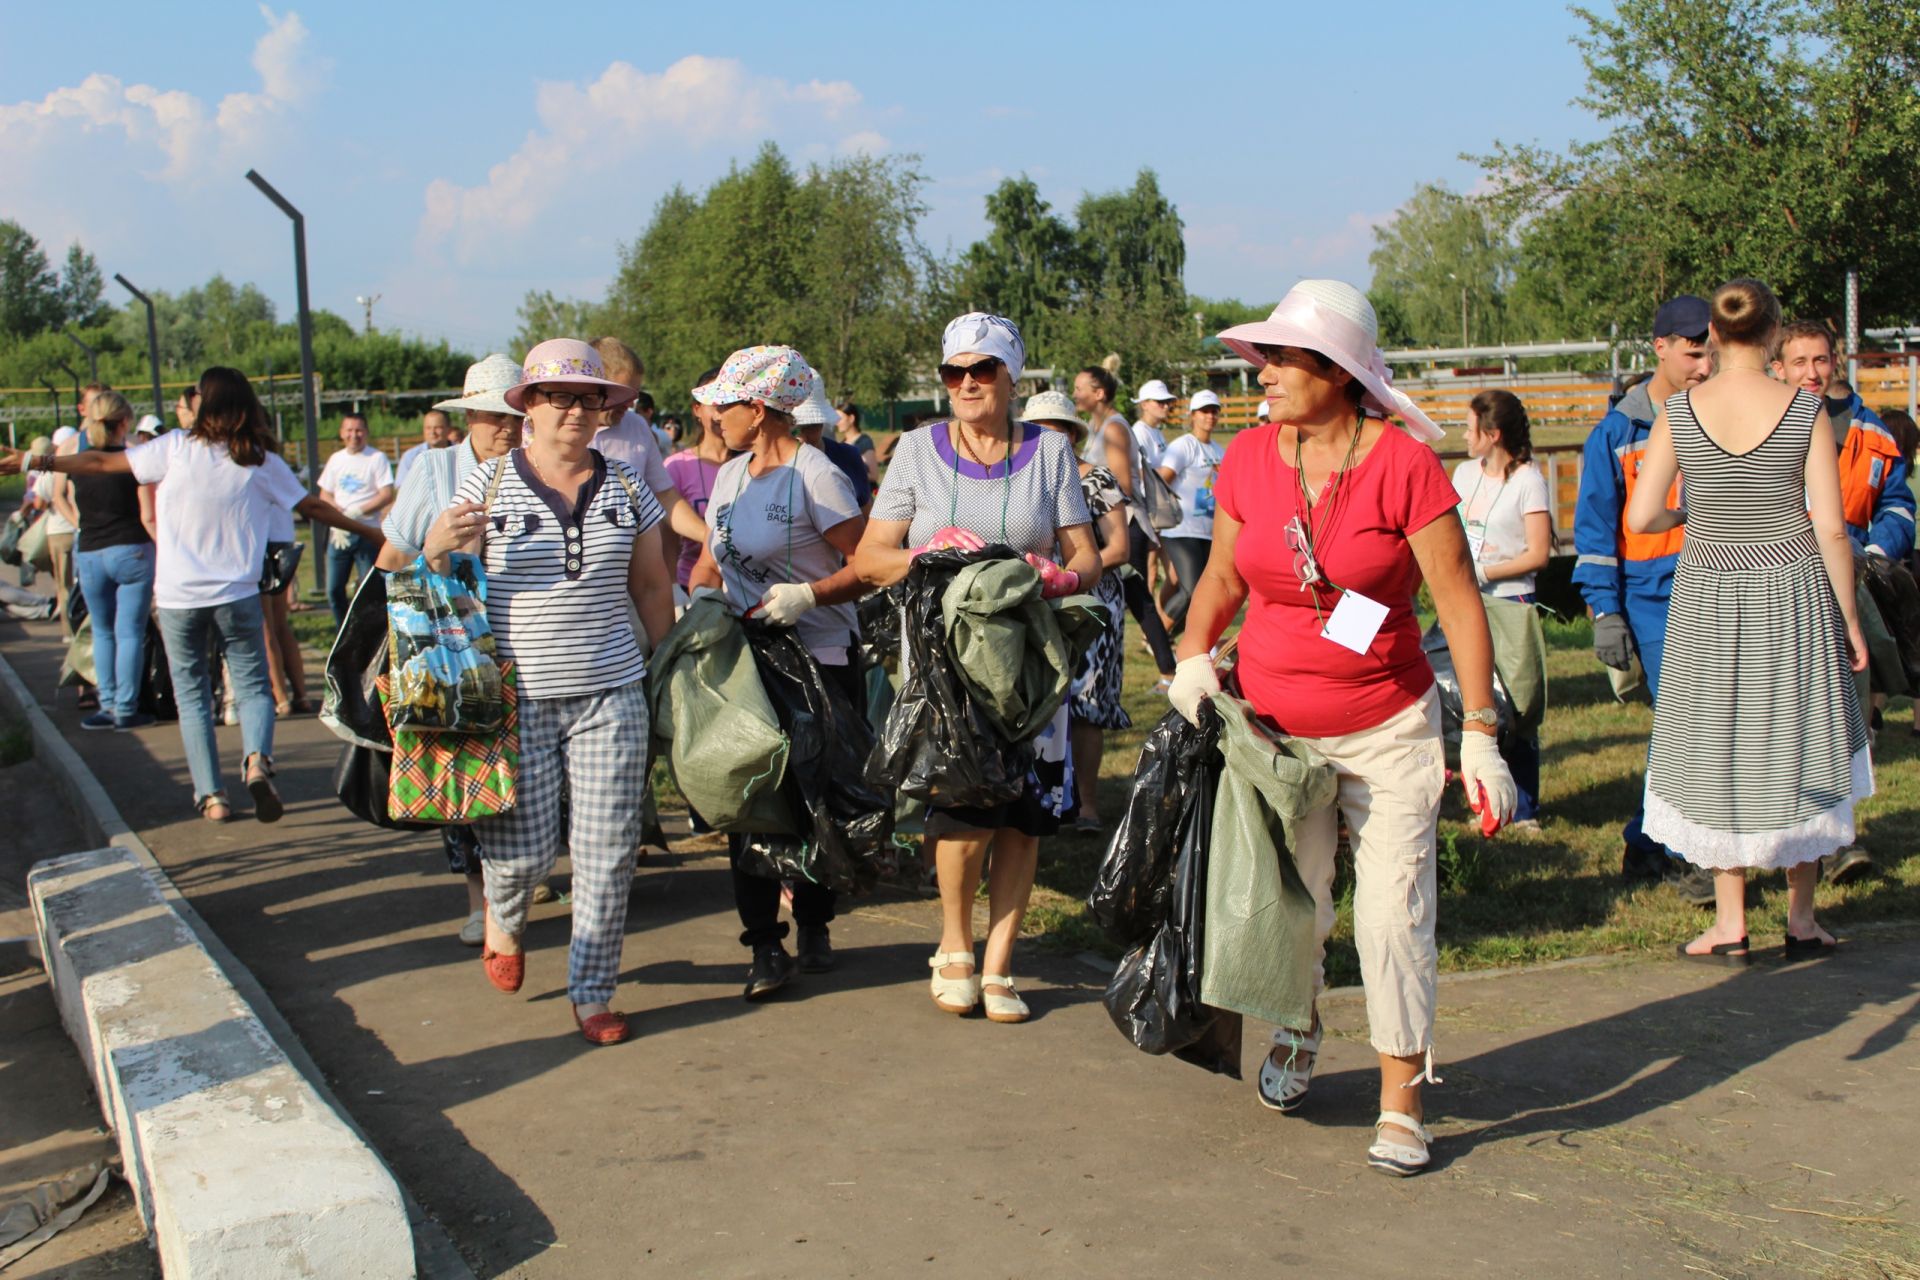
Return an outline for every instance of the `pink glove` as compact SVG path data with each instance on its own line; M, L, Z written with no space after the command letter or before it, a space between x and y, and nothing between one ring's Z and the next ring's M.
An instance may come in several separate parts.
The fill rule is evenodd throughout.
M913 549L912 556L916 557L927 552L950 549L965 551L978 551L986 546L985 540L972 531L956 526L949 526L936 532L923 546Z
M1043 599L1051 599L1073 594L1079 590L1079 575L1074 571L1065 569L1032 553L1028 553L1022 558L1038 572L1041 579Z

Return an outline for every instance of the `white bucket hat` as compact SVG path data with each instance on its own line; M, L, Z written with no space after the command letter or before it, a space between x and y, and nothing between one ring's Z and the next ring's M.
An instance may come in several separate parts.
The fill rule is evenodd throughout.
M431 408L443 411L459 410L497 413L524 416L522 411L507 403L504 393L522 382L522 365L505 355L494 353L469 366L464 379L461 397L435 403Z
M1141 386L1134 397L1134 401L1149 401L1174 402L1177 398L1162 379L1152 379Z
M806 399L791 412L795 426L826 425L837 416L830 407L824 385L824 378L815 370L811 388Z
M1069 424L1084 432L1086 426L1070 396L1055 390L1043 390L1033 395L1026 401L1019 414L1020 420L1037 424L1054 423Z
M1344 282L1329 280L1302 280L1289 291L1266 320L1235 326L1218 335L1224 344L1257 367L1266 363L1257 346L1291 346L1318 352L1348 371L1365 388L1364 406L1386 416L1400 418L1414 437L1432 443L1446 434L1411 399L1391 386L1391 375L1377 346L1378 326L1374 309L1363 293Z
M1209 390L1203 390L1196 393L1191 397L1188 408L1190 412L1202 409L1211 408L1217 410L1221 408L1221 402L1217 394Z

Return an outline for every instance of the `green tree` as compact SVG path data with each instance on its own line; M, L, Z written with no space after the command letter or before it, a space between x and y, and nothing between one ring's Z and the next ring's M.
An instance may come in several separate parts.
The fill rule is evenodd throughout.
M76 241L69 246L60 284L60 293L64 324L83 327L101 324L110 312L103 300L104 281L96 259Z
M1032 363L1044 365L1062 359L1065 334L1061 322L1074 297L1079 275L1078 248L1072 227L1041 198L1037 184L1023 175L1005 180L986 197L985 210L989 229L986 237L968 247L954 266L943 309L958 314L979 309L1008 317L1020 327Z
M1510 241L1486 204L1459 195L1438 184L1422 184L1388 222L1374 229L1376 244L1368 259L1374 271L1370 295L1392 299L1395 323L1415 345L1444 346L1499 343L1515 338L1507 313L1516 257Z
M547 290L532 290L527 293L517 309L518 330L511 341L509 354L519 356L540 342L556 337L575 337L590 341L601 335L600 331L606 327L601 321L601 305L579 299L561 298Z
M23 339L59 325L65 316L59 278L52 269L37 239L20 224L11 220L0 220L0 338Z
M1500 145L1481 161L1496 183L1495 197L1520 235L1515 292L1563 332L1642 332L1659 302L1677 291L1706 292L1731 275L1766 279L1791 314L1836 316L1847 269L1861 271L1865 310L1885 320L1920 316L1920 186L1912 178L1920 147L1920 7L1849 0L1623 0L1610 16L1575 8L1586 29L1577 40L1589 73L1583 104L1609 127L1603 138L1564 150Z

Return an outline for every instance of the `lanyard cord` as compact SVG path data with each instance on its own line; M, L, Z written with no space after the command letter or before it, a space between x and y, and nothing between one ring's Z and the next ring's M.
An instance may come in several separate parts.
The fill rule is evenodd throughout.
M733 499L726 507L720 520L721 538L728 550L743 560L747 558L738 553L732 534L733 516L742 495L753 479L751 471L751 458L749 455ZM793 582L793 533L796 516L793 506L793 489L798 460L797 449L794 459L785 465L789 472L786 491L787 527L787 557L784 581Z
M953 472L950 501L949 527L957 523L957 505L960 475L958 466L959 452L958 424L950 420L947 425ZM1011 478L1011 460L1014 447L1012 435L1014 423L1009 421L1007 448L1004 464L1003 508L1001 526L1000 542L1005 545L1008 541L1008 515L1010 504ZM991 478L990 467L987 479Z
M1313 501L1305 479L1301 436L1296 426L1295 468L1301 508L1301 521L1307 554L1325 577L1325 571L1316 549L1317 537L1313 522ZM1347 452L1339 468L1329 479L1322 491L1322 506L1326 513L1318 533L1324 533L1330 528L1336 513L1333 507L1338 492L1343 493L1338 482L1350 468L1365 421L1364 414L1358 414ZM1307 589L1316 611L1316 618L1325 626L1318 599L1318 590L1315 584L1307 583ZM1327 584L1331 589L1334 585L1328 577Z

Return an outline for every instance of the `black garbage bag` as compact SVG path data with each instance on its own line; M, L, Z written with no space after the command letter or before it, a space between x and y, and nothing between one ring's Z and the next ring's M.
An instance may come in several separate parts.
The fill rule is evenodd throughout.
M389 816L389 797L391 753L374 749L355 742L345 742L335 765L332 780L335 793L346 809L356 817L384 829L400 831L444 830L440 825L393 819Z
M837 695L824 679L818 664L792 629L749 620L742 625L762 685L790 742L782 793L792 813L811 817L807 836L755 835L745 837L738 867L749 874L773 879L804 879L847 893L870 887L894 859L892 798L866 782L863 766L876 738L860 709Z
M1463 726L1462 717L1463 705L1459 682L1444 634L1436 622L1422 637L1422 647L1433 671L1440 698L1443 738L1457 750ZM1497 670L1493 676L1495 710L1498 718L1497 737L1504 741L1514 733L1517 720L1512 700Z
M1013 557L1013 551L1004 545L991 545L979 551L942 550L916 556L905 582L904 659L907 671L879 739L867 763L866 776L874 786L942 807L990 807L1012 802L1021 795L1034 758L1031 743L1009 741L994 726L949 657L942 622L942 596L961 568L981 561Z
M320 720L333 733L345 741L389 753L393 743L387 719L375 695L375 680L387 672L388 618L385 573L375 572L363 576L331 649L325 667L325 692Z
M1206 873L1215 794L1223 764L1217 749L1218 725L1209 712L1204 729L1187 728L1199 757L1191 773L1169 777L1163 769L1154 775L1183 793L1173 833L1178 848L1159 886L1142 885L1145 900L1165 903L1153 933L1124 956L1106 989L1104 1003L1114 1023L1138 1049L1151 1054L1170 1054L1214 1072L1239 1079L1242 1016L1205 1005L1200 997ZM1182 735L1175 731L1169 735L1177 744ZM1170 728L1164 720L1154 733Z
M156 621L150 617L147 624L142 679L138 704L141 711L163 721L178 720L178 713L171 673L163 637Z
M1869 555L1865 559L1865 579L1868 590L1894 643L1907 687L1897 692L1920 690L1920 587L1905 564L1883 557Z
M1217 727L1193 728L1179 712L1170 711L1151 729L1141 747L1124 813L1099 867L1087 901L1092 918L1116 945L1130 948L1150 938L1165 919L1172 886L1171 866L1179 848L1181 823L1204 771L1216 779L1220 762Z
M860 631L859 649L862 665L868 667L885 666L897 659L900 651L899 609L904 597L904 591L897 587L871 593L859 600L856 607Z

